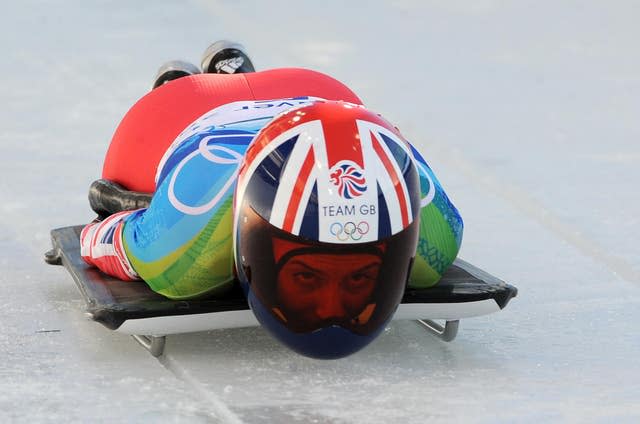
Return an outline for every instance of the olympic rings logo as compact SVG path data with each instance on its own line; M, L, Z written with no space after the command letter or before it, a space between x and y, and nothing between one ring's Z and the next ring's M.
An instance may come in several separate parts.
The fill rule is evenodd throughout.
M363 236L369 232L370 226L366 221L362 221L357 224L350 221L344 224L337 222L332 223L329 229L331 234L336 237L340 241L346 241L350 239L354 241L359 241Z
M200 215L209 211L219 202L236 181L237 175L243 156L239 153L222 145L208 144L211 140L230 137L245 138L250 141L253 135L241 134L232 134L230 135L213 135L205 137L200 141L197 149L189 154L176 166L169 182L168 193L168 201L179 211L188 215ZM217 164L234 166L234 170L222 187L213 197L210 201L203 205L196 206L183 203L175 194L175 183L183 168L190 160L197 156L201 156L208 161ZM213 153L215 152L223 153L223 155Z

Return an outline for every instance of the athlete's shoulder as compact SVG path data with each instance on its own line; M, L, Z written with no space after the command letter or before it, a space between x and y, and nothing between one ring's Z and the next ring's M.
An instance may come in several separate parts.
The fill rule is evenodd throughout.
M266 125L276 116L293 108L302 106L323 100L317 97L301 96L300 97L259 100L236 101L218 106L203 114L180 133L166 151L159 163L157 168L155 181L158 182L165 166L174 152L189 144L198 143L206 137L215 138L220 143L239 141L235 138L242 136L245 145Z
M205 113L185 129L176 139L175 143L179 143L195 134L207 131L218 130L233 129L257 132L276 116L292 108L306 105L321 99L313 97L301 96L302 97L257 100L237 101L225 104L217 107Z

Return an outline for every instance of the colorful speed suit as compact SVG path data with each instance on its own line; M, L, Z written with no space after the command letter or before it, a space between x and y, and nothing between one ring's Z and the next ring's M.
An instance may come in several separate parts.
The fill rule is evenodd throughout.
M81 235L82 255L87 262L110 274L125 280L141 278L156 292L173 299L185 299L220 292L233 284L234 276L232 241L232 200L239 166L247 147L259 130L280 113L294 107L321 100L320 93L308 90L317 97L301 96L269 100L241 99L214 107L182 131L168 148L159 162L155 176L155 191L149 208L115 214L103 221L87 225ZM412 151L418 166L421 192L420 235L415 261L409 281L410 287L428 287L434 285L455 258L460 247L463 227L461 217L448 198L434 174L413 145ZM304 74L312 80L321 74ZM288 72L307 73L312 71L288 70ZM283 94L291 94L291 90L282 89Z

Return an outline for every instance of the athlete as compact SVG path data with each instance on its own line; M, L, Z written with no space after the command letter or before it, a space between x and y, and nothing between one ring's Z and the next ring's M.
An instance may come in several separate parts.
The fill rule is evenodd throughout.
M134 192L154 194L148 208L117 211L84 227L80 237L83 260L122 280L144 280L152 290L174 300L221 295L239 280L257 319L277 338L299 353L318 358L338 358L355 352L373 340L391 318L401 299L406 285L423 289L434 285L455 258L460 247L463 225L459 214L424 159L387 120L365 108L353 92L335 79L314 71L291 68L257 72L241 45L224 41L214 43L204 54L201 74L196 66L173 61L161 68L152 90L132 107L117 128L105 159L102 178Z

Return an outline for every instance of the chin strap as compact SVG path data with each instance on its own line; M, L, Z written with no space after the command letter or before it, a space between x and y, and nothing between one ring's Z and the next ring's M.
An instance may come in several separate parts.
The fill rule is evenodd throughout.
M276 317L286 324L288 321L286 317L282 311L278 308L273 306L272 311Z
M364 325L365 324L369 321L374 312L377 305L376 303L369 303L364 309L356 318L352 319L352 324Z

